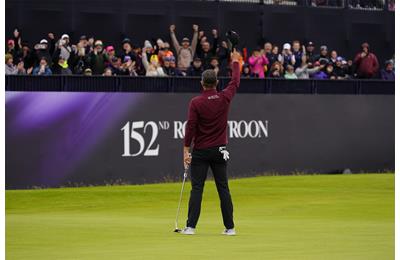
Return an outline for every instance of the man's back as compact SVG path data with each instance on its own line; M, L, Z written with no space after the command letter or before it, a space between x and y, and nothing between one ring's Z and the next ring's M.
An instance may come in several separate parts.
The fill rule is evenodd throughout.
M227 166L227 162L229 158L229 153L225 145L227 144L227 121L229 109L229 105L239 86L240 80L239 60L240 54L234 50L231 55L232 65L232 78L227 87L221 92L217 92L216 87L218 84L217 76L214 70L206 70L202 76L202 85L204 89L202 95L196 97L191 100L189 108L189 113L185 136L183 151L183 160L185 168L191 167L191 180L192 188L189 202L188 217L185 229L180 233L189 235L194 233L200 214L201 205L204 183L207 177L208 168L211 168L217 188L219 196L222 215L225 228L223 235L235 235L233 216L233 205L228 185ZM191 155L190 152L192 140L194 144Z
M235 94L240 82L240 71L238 62L234 62L232 65L232 78L227 87L219 93L215 88L203 90L203 94L192 99L190 103L188 121L186 126L185 141L185 146L190 146L193 139L195 149L200 149L227 144L227 122L230 102Z

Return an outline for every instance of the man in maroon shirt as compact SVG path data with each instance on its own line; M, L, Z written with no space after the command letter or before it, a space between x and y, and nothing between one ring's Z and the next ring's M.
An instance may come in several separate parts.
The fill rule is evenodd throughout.
M194 234L195 229L200 213L203 189L209 167L211 167L214 177L221 203L221 209L225 226L224 235L235 235L233 216L233 207L228 182L226 170L229 154L226 148L227 140L227 122L230 102L232 101L240 82L240 75L239 62L240 54L234 50L231 55L232 67L232 77L227 87L222 92L217 92L216 88L218 84L217 76L214 70L207 70L203 72L201 82L203 89L203 93L190 101L187 125L185 130L184 149L184 165L186 169L191 164L191 180L192 188L189 203L189 207L188 218L185 229L180 233L184 234ZM190 153L190 147L193 145L192 156Z
M359 78L372 78L376 76L379 70L379 63L377 58L376 55L370 52L370 47L368 43L363 43L361 47L362 51L357 54L354 60L354 64L356 68L357 76Z

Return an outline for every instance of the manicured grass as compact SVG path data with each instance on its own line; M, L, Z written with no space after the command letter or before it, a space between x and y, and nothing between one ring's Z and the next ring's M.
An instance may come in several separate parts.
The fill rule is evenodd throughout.
M172 232L181 183L175 183L135 186L119 186L6 191L6 259L195 259L352 259L375 259L379 260L394 259L394 174L361 174L355 175L276 176L239 179L230 182L234 205L234 215L238 234L235 238L219 235L223 228L215 186L212 181L206 184L202 211L195 236L185 236ZM180 220L181 228L184 224L190 185L185 190L183 211Z

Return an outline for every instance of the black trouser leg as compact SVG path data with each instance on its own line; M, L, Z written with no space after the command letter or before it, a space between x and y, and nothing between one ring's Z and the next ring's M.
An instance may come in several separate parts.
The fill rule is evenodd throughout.
M197 224L200 214L201 209L202 195L205 181L207 176L207 172L209 167L209 164L207 160L205 160L202 155L194 151L192 155L191 172L191 182L192 188L189 203L189 207L187 225L185 226L195 228Z
M229 189L226 169L227 163L222 159L211 163L211 167L214 177L219 196L220 200L220 205L223 218L224 226L228 229L234 228L233 215L233 206L231 197Z

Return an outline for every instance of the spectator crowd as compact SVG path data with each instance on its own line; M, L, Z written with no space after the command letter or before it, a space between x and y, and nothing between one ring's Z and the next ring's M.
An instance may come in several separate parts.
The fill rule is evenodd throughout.
M48 33L46 37L32 47L22 40L21 34L17 28L14 32L13 36L8 40L5 58L5 73L10 75L15 74L50 75L55 74L70 75L70 74L111 76L116 75L141 76L200 76L205 69L212 69L220 76L230 76L230 55L229 42L221 37L216 29L212 30L209 36L196 25L192 25L193 33L192 38L184 37L179 41L175 25L171 25L169 29L170 39L159 39L152 41L146 40L142 46L135 46L129 38L125 38L119 46L105 45L102 40L82 35L76 44L72 43L69 35L63 34L58 40L53 33ZM241 54L240 65L242 77L247 78L328 79L334 80L358 78L379 78L385 80L394 80L394 59L385 60L384 67L380 68L378 59L371 49L368 43L363 43L353 59L347 59L343 57L335 50L325 45L317 47L310 41L305 43L295 40L279 46L267 41L262 47L249 51L246 47L238 50Z

